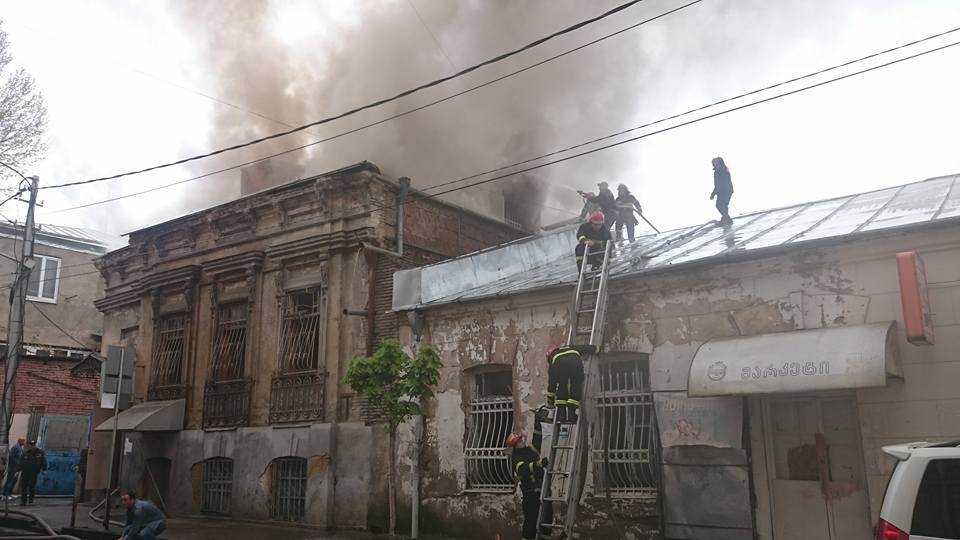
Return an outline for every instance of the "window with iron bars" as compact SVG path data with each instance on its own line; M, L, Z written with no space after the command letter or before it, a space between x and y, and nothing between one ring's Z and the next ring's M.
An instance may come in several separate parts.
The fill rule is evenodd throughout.
M219 306L217 313L212 366L211 367L211 378L216 381L233 380L243 377L244 371L248 306L247 302L237 302Z
M319 369L321 333L321 288L315 287L289 292L283 297L281 303L281 318L280 347L278 371L282 373L294 373Z
M652 394L649 383L648 360L642 356L630 359L605 361L599 365L599 391L594 398L597 412L597 421L593 426L590 456L594 475L594 492L599 495L608 492L613 496L623 498L645 498L656 497L657 491L656 477L657 443Z
M182 383L183 368L185 348L185 329L186 313L181 313L160 316L157 321L154 341L153 370L152 385L157 386L163 386L178 385Z
M302 520L305 514L306 476L306 459L297 457L285 457L275 459L272 464L272 498L271 517L276 520L291 521L297 521Z
M514 412L512 382L512 371L508 368L499 370L482 372L474 375L474 388L469 411L465 452L465 465L468 491L483 492L512 492L515 487L509 457L505 452L504 441L513 429L513 418Z
M201 510L205 513L230 515L232 504L233 460L229 458L211 458L203 462L203 493Z

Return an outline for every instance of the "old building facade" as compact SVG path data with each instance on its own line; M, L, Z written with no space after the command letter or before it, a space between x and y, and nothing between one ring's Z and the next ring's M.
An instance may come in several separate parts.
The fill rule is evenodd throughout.
M98 263L106 283L105 296L96 303L105 316L104 345L130 345L136 350L135 405L120 415L123 440L121 486L140 490L175 515L210 514L346 528L382 527L385 483L382 428L365 423L376 416L341 383L352 358L370 353L379 339L397 336L397 316L390 311L393 270L437 261L520 237L521 230L405 189L383 176L373 164L365 162L337 171L285 184L206 210L131 233L129 245L102 258ZM102 488L107 486L108 453L98 448L97 470L87 484ZM401 245L396 244L397 207L403 208Z
M726 229L709 224L642 238L616 248L604 353L593 366L584 403L590 428L589 461L578 526L584 537L712 539L842 539L871 537L892 463L880 447L897 442L960 439L960 253L960 176L950 176L868 193L740 216ZM543 402L546 380L545 350L565 341L575 274L572 230L561 230L497 249L398 273L395 281L410 293L394 302L397 311L418 310L424 321L423 339L443 350L442 386L430 406L423 488L425 527L470 539L515 533L519 509L502 440L512 430L531 431L532 410ZM924 262L929 306L925 317L935 339L925 344L908 342L905 335L896 253L916 252Z

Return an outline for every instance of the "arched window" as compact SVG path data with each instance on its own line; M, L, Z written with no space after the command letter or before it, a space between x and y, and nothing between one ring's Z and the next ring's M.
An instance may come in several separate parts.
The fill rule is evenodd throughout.
M229 458L216 457L207 459L203 463L202 507L201 511L205 513L220 514L230 514L232 503L233 460Z
M305 514L305 503L307 476L307 460L299 457L281 457L272 461L272 498L271 517L276 520L291 521L297 521L302 520Z
M505 454L504 441L513 428L514 409L513 404L512 371L510 367L489 368L485 367L473 374L473 384L469 405L467 421L467 433L465 449L465 463L468 491L493 492L510 492L515 488L510 465L510 458Z

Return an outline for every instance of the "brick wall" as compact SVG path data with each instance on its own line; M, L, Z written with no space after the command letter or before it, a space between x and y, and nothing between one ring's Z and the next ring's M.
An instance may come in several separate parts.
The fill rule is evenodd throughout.
M92 413L97 403L99 387L99 373L72 373L71 368L77 364L77 359L63 360L26 358L19 364L15 386L14 413L29 414L32 407L43 406L45 414L88 415ZM4 362L0 362L0 372L5 368Z

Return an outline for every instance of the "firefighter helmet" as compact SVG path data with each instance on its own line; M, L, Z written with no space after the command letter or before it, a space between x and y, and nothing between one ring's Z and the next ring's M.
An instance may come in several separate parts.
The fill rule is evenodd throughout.
M523 438L522 434L518 433L512 433L508 435L504 443L507 448L513 448L517 446L522 442Z
M594 211L590 216L590 222L593 223L601 223L601 224L605 222L605 215L600 211Z

